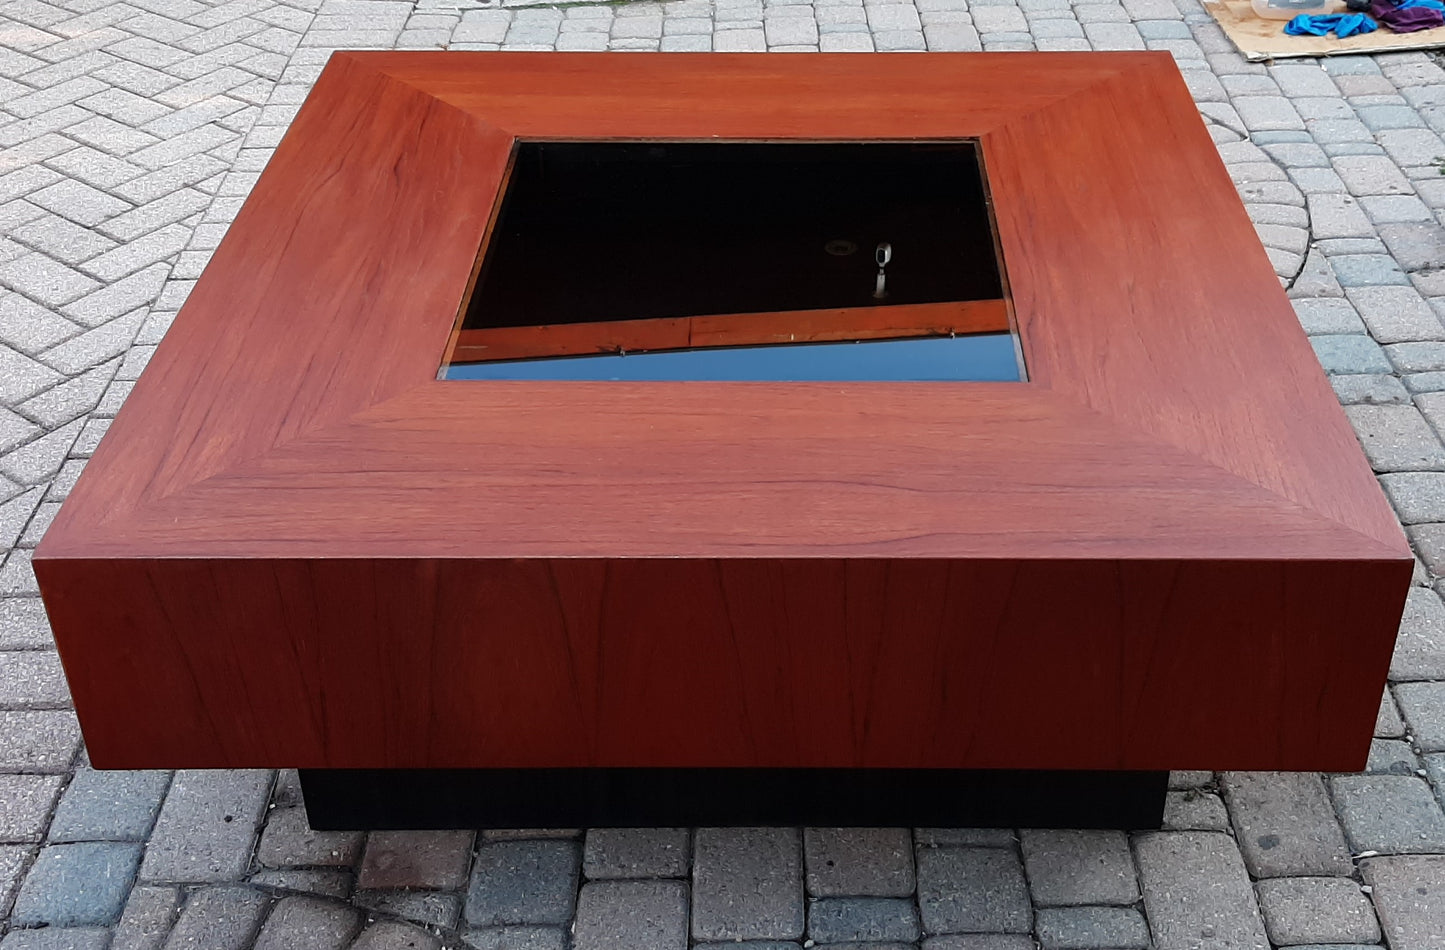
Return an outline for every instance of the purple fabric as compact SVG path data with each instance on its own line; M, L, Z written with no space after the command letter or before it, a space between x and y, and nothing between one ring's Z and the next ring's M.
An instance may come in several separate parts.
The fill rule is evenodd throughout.
M1371 15L1384 26L1397 33L1406 33L1438 27L1445 25L1445 14L1438 10L1422 6L1414 6L1403 9L1389 0L1372 0L1370 10Z

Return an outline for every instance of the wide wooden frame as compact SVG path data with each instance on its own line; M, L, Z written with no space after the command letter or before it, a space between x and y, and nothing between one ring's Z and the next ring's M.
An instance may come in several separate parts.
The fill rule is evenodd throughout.
M1182 81L1166 53L880 56L426 53L340 53L330 63L34 558L92 760L101 767L244 766L366 767L685 766L1350 769L1362 766L1411 568L1411 555L1279 287ZM435 379L515 139L979 139L1030 382L961 384L479 383Z

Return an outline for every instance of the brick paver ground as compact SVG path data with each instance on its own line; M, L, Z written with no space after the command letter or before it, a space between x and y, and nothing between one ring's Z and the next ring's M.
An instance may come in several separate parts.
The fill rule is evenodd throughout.
M684 950L689 944L754 948L844 944L953 950L1156 947L1163 950L1381 944L1400 950L1445 948L1445 573L1445 175L1445 70L1421 52L1263 66L1245 63L1194 0L813 0L721 0L547 5L488 0L0 0L0 829L0 948L423 948ZM32 550L334 48L861 51L1159 49L1174 53L1306 328L1421 559L1366 775L1175 774L1165 830L1151 833L789 829L315 834L306 826L293 774L264 772L100 773L89 771L29 564Z

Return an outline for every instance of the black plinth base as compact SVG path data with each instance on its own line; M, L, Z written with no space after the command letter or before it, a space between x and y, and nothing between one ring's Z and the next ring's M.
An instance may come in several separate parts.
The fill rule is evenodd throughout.
M600 769L300 770L300 779L311 826L318 830L738 826L756 825L1089 828L1147 829L1161 826L1168 772L840 769Z

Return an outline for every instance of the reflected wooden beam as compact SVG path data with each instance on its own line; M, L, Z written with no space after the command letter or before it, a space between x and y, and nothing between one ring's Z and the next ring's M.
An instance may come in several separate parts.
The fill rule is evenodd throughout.
M694 348L880 339L1004 332L1009 330L1007 307L1002 299L908 305L734 314L461 330L450 362L460 364L518 359L610 353L676 350Z

